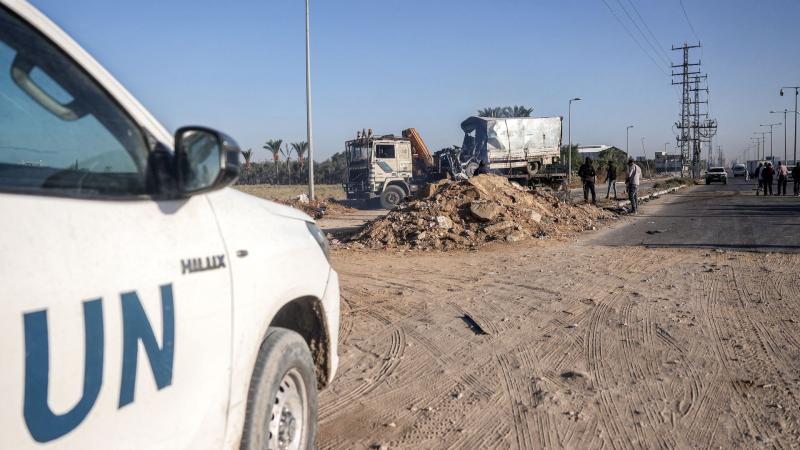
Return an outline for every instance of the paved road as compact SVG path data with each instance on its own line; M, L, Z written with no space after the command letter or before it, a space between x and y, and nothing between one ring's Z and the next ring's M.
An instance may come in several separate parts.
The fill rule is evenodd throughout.
M765 252L777 251L800 252L800 198L791 196L781 197L771 197L755 196L755 182L731 178L726 186L718 184L697 186L665 197L660 201L642 206L640 216L635 222L602 233L593 243L609 245L642 245L650 247L684 247L729 249Z

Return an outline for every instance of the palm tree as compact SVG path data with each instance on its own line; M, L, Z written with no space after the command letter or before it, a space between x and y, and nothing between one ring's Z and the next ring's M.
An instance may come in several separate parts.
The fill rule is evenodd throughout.
M298 157L298 161L300 166L300 170L302 171L304 167L304 155L308 149L308 144L305 140L300 142L292 143L291 145Z
M280 158L281 148L283 142L282 139L277 139L275 140L267 140L263 148L269 151L273 154L273 160L275 165L276 179L276 185L278 181L278 162Z
M289 176L289 184L291 184L291 149L290 149L288 144L284 144L284 147L280 151L284 156L286 160L288 176Z
M497 107L488 107L477 111L480 117L503 117L503 108Z
M530 116L533 111L533 107L529 108L524 106L516 106L516 105L511 108L511 114L513 114L509 117L530 117Z
M478 110L478 115L481 117L507 118L522 117L529 117L533 111L533 108L529 108L524 106L506 106L502 107L489 107Z
M251 149L247 149L249 150L243 151L241 152L244 159L245 161L245 165L244 163L245 168L249 168L250 166L251 159L253 154L253 150Z

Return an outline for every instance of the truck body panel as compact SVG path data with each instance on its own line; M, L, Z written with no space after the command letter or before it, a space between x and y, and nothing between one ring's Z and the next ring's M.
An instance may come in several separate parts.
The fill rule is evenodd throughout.
M461 127L465 134L462 154L463 158L471 158L477 161L483 161L492 170L508 171L519 168L527 172L529 168L534 171L557 160L560 154L562 122L562 117L530 118L494 118L473 116L462 122Z

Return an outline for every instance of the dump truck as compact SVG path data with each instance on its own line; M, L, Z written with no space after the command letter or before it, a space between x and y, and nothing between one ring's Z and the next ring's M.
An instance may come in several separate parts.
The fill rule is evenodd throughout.
M460 124L464 134L463 146L455 146L432 153L414 128L405 129L400 136L390 135L374 135L371 129L357 132L356 138L346 142L347 179L344 186L348 199L377 200L383 208L390 209L424 185L444 178L465 179L480 173L490 172L505 176L523 185L547 184L553 187L560 186L566 178L566 171L559 163L562 118L502 118L470 117Z

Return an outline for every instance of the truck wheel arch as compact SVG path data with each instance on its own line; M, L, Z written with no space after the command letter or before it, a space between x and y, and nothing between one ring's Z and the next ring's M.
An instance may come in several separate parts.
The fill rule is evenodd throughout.
M395 179L397 180L393 180L387 181L387 182L384 186L384 191L387 187L392 186L399 186L404 191L406 196L410 195L411 189L410 191L410 187L406 181L401 179Z
M329 342L330 333L327 329L321 301L312 297L302 297L284 304L275 315L270 323L268 328L277 327L285 328L296 332L302 336L310 350L315 364L318 388L324 388L328 383L330 367Z

